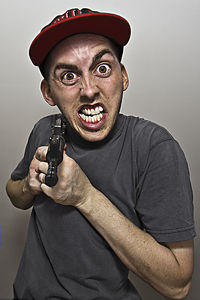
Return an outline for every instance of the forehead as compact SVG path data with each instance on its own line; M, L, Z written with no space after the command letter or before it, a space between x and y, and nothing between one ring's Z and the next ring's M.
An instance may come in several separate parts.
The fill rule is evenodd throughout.
M55 47L52 51L50 56L51 60L52 63L64 57L69 57L69 55L74 56L72 55L79 56L80 54L90 56L92 57L95 53L96 52L105 48L110 50L113 54L115 54L114 47L113 43L107 38L104 37L100 35L92 34L77 34L63 40L57 45Z

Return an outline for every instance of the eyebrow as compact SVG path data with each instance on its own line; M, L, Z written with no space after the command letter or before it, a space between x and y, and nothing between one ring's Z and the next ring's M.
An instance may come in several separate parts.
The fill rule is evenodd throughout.
M69 70L78 72L79 70L77 66L72 64L58 63L60 64L57 64L54 70L54 76L56 76L56 72L59 70L67 69ZM98 61L106 54L110 54L114 59L114 56L112 52L108 49L104 49L102 50L93 57L91 67L90 65L90 69L92 69L96 63Z
M89 69L92 70L95 65L105 54L109 54L110 55L114 58L114 56L112 52L108 49L104 49L102 50L93 57L92 62L92 63Z
M108 49L104 49L102 50L94 56L94 57L92 61L92 65L91 66L95 64L96 62L97 61L101 59L105 54L109 54L114 57L113 53Z
M57 71L59 70L68 69L74 71L78 72L76 71L78 71L78 67L74 65L70 64L60 63L57 65L56 66L54 70L54 76L55 76Z

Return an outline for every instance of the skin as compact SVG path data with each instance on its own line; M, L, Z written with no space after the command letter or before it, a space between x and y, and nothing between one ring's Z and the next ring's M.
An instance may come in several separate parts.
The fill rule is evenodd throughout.
M35 195L43 192L57 203L64 205L71 205L77 208L106 240L121 260L129 269L151 285L155 289L169 299L184 299L188 293L190 288L193 269L193 241L174 242L160 244L147 233L141 230L127 219L101 192L94 188L87 177L75 161L63 153L63 160L58 169L58 183L52 189L44 184L44 178L48 168L46 161L47 147L39 147L31 163L28 176L22 180L16 181L9 180L7 187L7 192L13 204L17 207L24 209L32 206ZM113 51L112 44L104 37L93 35L85 35L76 35L65 40L56 47L51 55L50 75L49 82L43 80L41 84L42 93L46 101L51 105L57 105L74 129L86 140L93 142L102 140L107 136L114 124L120 108L123 91L128 87L128 77L124 66L119 63ZM93 127L82 122L78 113L82 106L94 106L96 104L104 106L105 117L103 121ZM103 75L98 73L101 65L106 66L101 69ZM103 51L110 50L102 55Z
M86 34L76 35L61 42L51 54L50 59L51 64L48 84L44 79L41 84L41 89L45 100L51 105L57 105L72 127L86 140L94 142L104 139L108 135L116 120L121 104L122 96L122 92L126 90L128 86L128 77L124 66L119 63L110 41L100 36ZM78 115L78 113L82 107L94 107L98 104L104 108L104 118L102 123L92 127L85 126ZM73 78L72 80L67 80L68 77ZM100 72L102 67L105 72ZM93 42L96 37L96 43Z

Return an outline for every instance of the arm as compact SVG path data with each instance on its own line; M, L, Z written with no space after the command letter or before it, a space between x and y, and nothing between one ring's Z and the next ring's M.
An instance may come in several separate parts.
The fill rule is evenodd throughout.
M9 197L13 205L18 208L23 209L27 209L31 207L33 205L35 196L41 193L42 192L41 187L41 183L39 180L39 166L40 162L35 155L30 165L28 174L24 179L15 181L10 178L6 186L6 190ZM44 148L40 147L37 151L40 152Z
M50 197L56 202L65 205L71 205L77 208L106 240L124 264L131 270L152 286L163 295L172 299L183 299L188 293L191 282L193 263L193 242L191 241L173 243L159 244L152 236L147 233L142 231L126 218L111 202L108 198L92 186L90 182L86 176L76 163L64 153L63 163L58 167L58 175L59 179L57 185L52 188L42 184L41 188L46 195ZM39 167L41 173L39 177L42 183L44 178L47 171L47 165L44 161ZM45 160L38 155L38 159Z
M14 181L10 178L6 186L6 190L9 197L13 205L16 207L24 210L29 208L33 205L34 199L34 195L32 195L28 188L28 182L27 184L28 178L29 177L27 177L22 180L20 180Z
M106 240L121 260L129 269L151 285L154 288L163 295L172 299L183 299L189 291L193 268L193 242L189 241L172 243L167 243L162 245L157 242L147 233L142 231L131 222L103 195L97 191L92 197L78 207L78 208L84 215L101 234Z
M6 188L7 193L13 205L18 208L25 209L30 208L33 204L35 195L37 195L42 192L41 187L40 188L41 183L39 180L39 171L38 167L40 162L35 155L29 167L29 173L24 179L15 181L14 182L11 178L8 182ZM47 160L50 167L47 174L45 182L50 186L56 185L57 179L57 166L62 162L63 152L65 144L64 137L65 129L65 125L61 118L57 118L51 129L52 135L49 141L49 147L46 155L46 147L45 150L45 161ZM37 149L37 152L41 151L43 148L42 147Z

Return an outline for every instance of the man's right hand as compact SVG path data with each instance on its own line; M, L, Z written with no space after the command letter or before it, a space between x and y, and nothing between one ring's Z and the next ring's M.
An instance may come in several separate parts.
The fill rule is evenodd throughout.
M29 168L29 172L28 176L24 179L24 184L23 191L24 193L28 193L28 192L35 196L36 195L40 194L42 192L41 187L41 182L39 176L40 172L39 170L39 166L41 163L41 161L36 158L37 156L38 158L38 153L44 153L46 157L47 149L47 147L45 146L43 147L39 147L36 151L37 155L35 154L33 159L31 163ZM43 164L44 163L48 165L47 163L42 161Z
M41 193L42 192L41 187L41 182L39 178L40 173L39 169L39 165L42 164L47 164L48 166L47 162L39 160L36 156L35 154L31 162L28 175L23 179L19 180L12 180L12 178L10 178L6 186L6 190L9 197L13 205L18 208L22 209L26 209L30 208L33 204L34 202L35 196ZM47 147L39 147L36 151L36 153L40 152L46 152L47 151Z

